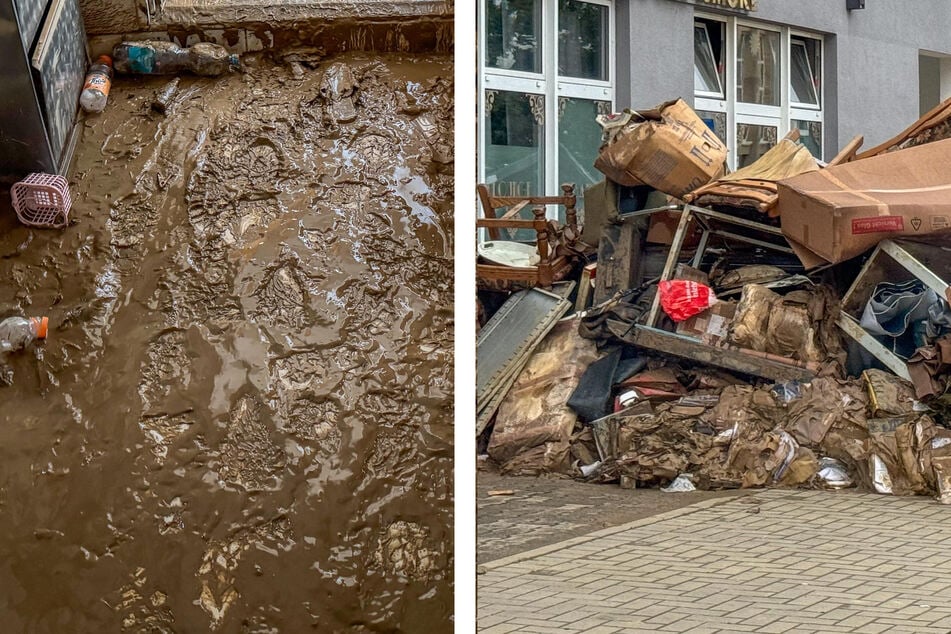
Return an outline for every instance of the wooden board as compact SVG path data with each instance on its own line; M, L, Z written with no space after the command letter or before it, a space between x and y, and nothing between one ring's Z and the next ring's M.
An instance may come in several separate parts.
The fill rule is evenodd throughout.
M575 304L575 311L580 312L586 309L590 302L592 287L591 280L596 278L597 263L585 265L582 271L579 283L579 286Z
M738 349L710 346L692 338L654 328L638 325L632 334L630 343L640 347L694 360L701 363L782 382L794 380L808 381L815 377L815 372L807 368L756 356Z
M633 220L619 224L607 224L603 228L598 250L598 271L595 281L593 304L598 304L610 298L617 292L635 287L640 283L641 255L643 250L642 221Z

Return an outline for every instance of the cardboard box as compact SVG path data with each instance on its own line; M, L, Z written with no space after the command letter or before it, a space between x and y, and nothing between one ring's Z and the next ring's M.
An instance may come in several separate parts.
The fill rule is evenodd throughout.
M778 208L783 233L787 238L833 264L862 254L886 238L922 235L951 230L951 171L946 167L951 159L951 138L835 166L780 181L778 185Z
M647 243L669 245L673 244L673 238L679 225L682 211L668 212L664 211L651 214L646 239ZM687 233L682 246L687 247L695 247L699 242L702 232L701 228L693 217L687 229Z
M735 302L717 301L712 307L678 324L676 332L680 334L698 339L704 343L711 345L717 345L726 340L737 306Z
M611 180L626 186L645 184L679 198L721 175L727 152L727 148L691 108L681 99L662 104L653 110L639 111L632 122L601 148L595 166Z

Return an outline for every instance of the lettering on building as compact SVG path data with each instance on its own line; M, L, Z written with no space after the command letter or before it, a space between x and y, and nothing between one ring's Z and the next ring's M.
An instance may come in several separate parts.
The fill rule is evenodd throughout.
M738 10L749 11L757 11L757 0L698 0L698 4L703 4Z

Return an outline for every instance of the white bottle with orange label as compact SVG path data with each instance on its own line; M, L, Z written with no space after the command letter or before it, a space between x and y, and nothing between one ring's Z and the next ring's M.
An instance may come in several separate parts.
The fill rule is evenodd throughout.
M110 89L113 75L113 65L111 57L102 54L91 66L85 80L83 90L80 96L80 103L85 111L97 113L102 112L105 107Z

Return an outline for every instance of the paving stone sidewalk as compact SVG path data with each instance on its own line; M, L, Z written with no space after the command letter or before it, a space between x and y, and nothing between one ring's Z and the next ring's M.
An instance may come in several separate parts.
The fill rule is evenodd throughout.
M618 632L760 632L951 633L951 509L928 498L898 498L850 492L788 491L773 490L738 498L716 499L482 564L477 580L478 631L488 634L515 632L608 634Z

